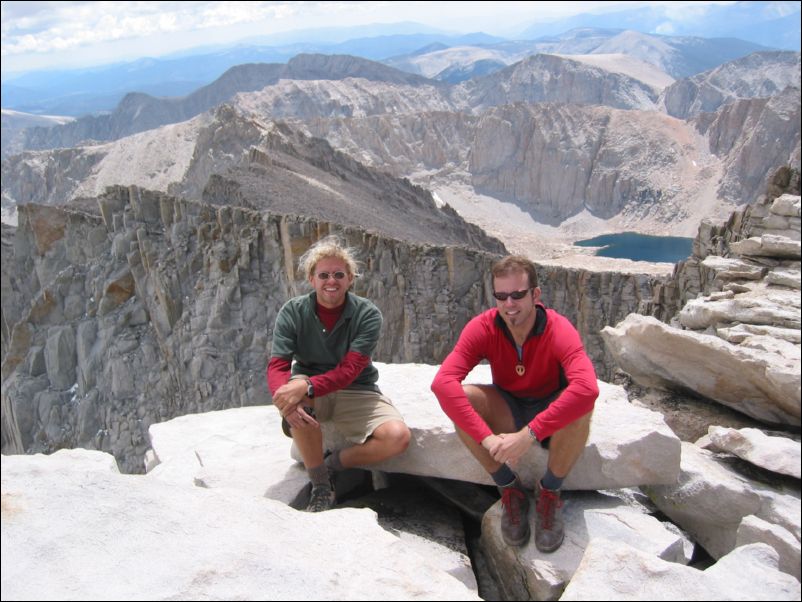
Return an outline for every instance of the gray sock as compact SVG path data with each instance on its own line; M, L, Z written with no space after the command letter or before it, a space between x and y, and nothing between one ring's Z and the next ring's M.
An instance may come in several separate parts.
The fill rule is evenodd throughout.
M331 485L328 468L325 463L313 468L306 468L313 486L325 485L330 487Z
M497 471L491 474L491 476L498 487L503 487L512 484L516 477L515 473L510 468L507 464L503 464Z
M557 477L552 473L550 469L547 469L547 472L541 480L541 485L545 488L554 491L558 490L561 486L563 482L564 478Z
M345 468L341 462L340 454L341 450L338 449L331 453L325 460L325 465L331 470L337 472L345 470Z

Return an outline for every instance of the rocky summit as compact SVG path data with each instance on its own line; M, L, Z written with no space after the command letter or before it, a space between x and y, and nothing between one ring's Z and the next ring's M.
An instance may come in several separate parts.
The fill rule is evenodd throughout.
M677 575L666 587L675 599L737 597L753 582L779 600L799 598L800 476L782 457L799 449L799 216L798 173L782 169L758 202L721 224L703 223L692 258L678 265L672 278L649 283L633 309L664 317L666 323L619 306L612 315L602 310L616 281L602 277L595 289L587 272L540 266L544 287L558 304L580 308L577 323L592 355L610 372L623 368L634 384L629 390L602 382L588 445L565 487L566 542L555 555L541 555L532 544L513 550L501 542L499 503L483 489L489 478L470 458L428 388L437 365L466 321L490 304L487 270L497 255L464 247L415 244L320 220L232 206L193 202L135 188L116 188L96 200L99 214L27 204L17 229L4 228L3 273L3 330L3 454L49 452L73 446L103 450L3 457L3 597L42 596L44 591L74 591L77 597L94 598L105 564L121 558L150 558L163 537L165 516L170 516L170 538L177 549L240 532L240 526L185 523L190 514L215 517L221 505L249 518L245 548L215 547L214 555L186 557L178 552L155 557L157 578L122 580L114 586L121 597L148 590L155 598L212 596L220 587L250 599L265 588L297 598L301 592L268 577L287 571L276 559L282 540L258 535L287 529L317 549L343 545L351 537L390 546L375 562L365 586L404 599L418 596L474 599L490 588L504 599L584 598L600 572L623 563L636 568L607 584L612 598L641 599L651 593L652 574ZM367 269L356 290L377 300L386 318L378 356L382 390L396 400L414 435L407 454L373 467L372 488L388 487L385 499L402 499L393 474L417 478L481 521L481 537L472 541L471 564L464 546L448 545L461 531L432 540L445 527L425 526L413 537L410 518L398 522L346 507L332 511L337 526L307 524L301 508L307 479L270 403L263 376L272 322L281 302L304 289L293 260L314 240L333 231L360 250ZM679 440L685 431L663 406L648 402L652 387L737 408L746 421L735 424L725 413L708 412L703 441ZM142 515L144 537L112 545L115 509L136 503L158 511ZM314 591L335 591L353 563L341 555ZM545 453L533 448L521 475L529 488L545 467ZM611 319L603 334L609 349L600 353L586 317ZM28 578L22 557L53 568L45 581ZM69 556L99 570L96 578L90 572L61 570ZM488 382L488 368L481 365L469 379ZM327 446L342 445L336 431L326 431ZM249 555L262 557L275 572L248 561ZM421 557L440 559L421 573ZM70 522L63 522L64 499L73 510ZM52 532L69 545L52 548ZM147 475L121 477L116 468ZM744 583L742 562L749 563L749 579Z
M301 55L285 65L243 65L183 99L157 99L132 92L113 113L15 137L13 148L36 148L3 160L3 208L19 206L17 227L2 227L2 599L95 598L456 599L800 599L800 152L799 53L765 53L697 73L668 41L626 33L575 32L576 41L598 51L589 59L554 54L518 57L513 65L497 52L484 67L465 62L483 76L451 85L348 56ZM488 476L468 454L428 387L467 320L494 304L489 266L512 247L537 260L542 247L529 225L541 234L578 238L588 227L696 235L692 257L674 266L601 270L537 261L544 302L575 323L600 380L590 439L563 489L566 542L553 555L502 544L500 502ZM276 313L286 300L309 289L296 261L313 242L333 232L355 249L362 268L354 291L375 301L385 318L376 357L382 390L396 402L413 432L408 452L374 467L337 476L338 508L317 517L299 511L310 494L306 475L271 403L264 376ZM547 466L545 450L533 448L519 471L530 491ZM658 53L666 74L620 58L620 49L644 44L641 56ZM337 431L325 428L327 448L344 445ZM489 368L479 365L469 379L489 383ZM551 52L569 48L555 39Z

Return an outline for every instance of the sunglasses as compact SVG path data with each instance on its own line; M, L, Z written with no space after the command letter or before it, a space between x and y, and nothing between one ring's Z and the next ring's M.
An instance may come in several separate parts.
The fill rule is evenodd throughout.
M493 297L499 301L506 301L509 296L514 300L521 300L535 287L531 287L526 289L510 292L493 292Z
M341 280L346 277L346 273L341 271L337 271L332 273L328 272L319 272L315 275L321 280L327 280L333 276L337 280Z

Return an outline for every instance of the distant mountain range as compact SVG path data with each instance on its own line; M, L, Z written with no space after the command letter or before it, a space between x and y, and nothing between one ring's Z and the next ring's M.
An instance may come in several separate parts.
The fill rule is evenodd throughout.
M484 34L471 34L463 36L424 33L420 34L403 34L354 39L338 43L294 43L280 46L242 45L207 53L163 59L145 58L132 62L81 70L32 72L2 84L2 107L28 113L76 116L112 110L128 92L140 92L154 96L184 96L215 80L233 66L254 63L286 63L294 56L305 53L353 55L372 60L378 60L409 53L437 42L445 47L495 43L502 39Z
M148 58L90 69L33 72L19 75L3 73L2 108L36 114L78 116L112 110L129 91L157 96L184 96L213 81L233 66L248 63L284 63L300 53L351 55L379 61L403 70L452 83L488 74L537 53L584 54L617 53L632 54L619 37L625 32L636 32L638 43L646 43L653 53L675 52L676 56L660 67L675 78L687 77L756 51L772 49L800 50L800 2L737 2L730 5L699 5L692 20L673 18L665 6L642 7L609 13L577 15L571 18L525 27L513 41L479 32L462 35L435 30L415 22L299 31L249 39L231 47L201 48L162 58Z
M519 39L534 39L546 36L554 36L575 28L604 28L629 29L642 32L678 36L689 36L711 38L734 38L773 48L800 51L800 1L748 1L723 4L701 4L679 8L660 3L612 12L596 13L585 13L549 22L540 22L524 29L519 35Z
M34 127L24 131L24 148L42 150L11 155L2 162L3 206L32 202L61 203L98 196L108 185L135 185L200 199L213 175L241 168L253 148L266 153L260 132L270 131L270 123L283 122L340 150L359 162L453 196L445 202L460 202L466 191L512 203L541 223L557 226L583 213L635 227L686 234L704 217L719 215L759 194L769 173L779 165L799 164L800 52L777 51L752 54L688 79L675 80L653 65L623 54L534 55L488 75L455 84L430 79L358 57L339 55L299 55L286 64L253 64L234 67L216 81L183 98L161 99L131 92L111 115L89 116L55 127ZM292 197L270 186L252 187L248 199ZM222 197L241 195L226 185L218 189ZM322 152L315 164L330 162Z

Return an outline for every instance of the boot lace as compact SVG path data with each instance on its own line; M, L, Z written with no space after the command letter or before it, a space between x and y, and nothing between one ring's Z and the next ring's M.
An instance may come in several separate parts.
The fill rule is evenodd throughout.
M519 524L520 520L520 511L521 503L525 496L523 492L516 488L512 487L505 487L502 491L502 507L509 516L511 522L515 525Z
M544 488L541 491L536 507L536 511L540 514L543 528L549 531L553 526L556 509L561 508L563 503L558 494L549 490Z

